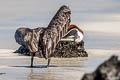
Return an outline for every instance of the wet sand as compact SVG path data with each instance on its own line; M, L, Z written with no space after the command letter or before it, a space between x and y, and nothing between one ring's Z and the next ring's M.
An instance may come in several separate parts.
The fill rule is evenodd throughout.
M112 55L116 55L120 56L120 51L118 50L109 50L91 49L87 49L87 51L89 55L89 57L85 58L80 58L82 57L76 58L52 58L51 63L49 68L46 67L48 61L43 58L38 58L36 57L34 61L34 68L31 68L29 67L30 63L30 58L32 57L26 56L22 56L12 52L14 52L14 50L12 50L0 49L0 80L69 80L80 80L80 79L83 75L86 72L90 72L95 70L97 66L105 60L109 58Z

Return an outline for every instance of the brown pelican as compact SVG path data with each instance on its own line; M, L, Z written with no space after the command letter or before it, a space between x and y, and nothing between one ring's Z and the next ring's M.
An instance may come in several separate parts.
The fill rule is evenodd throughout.
M57 11L57 12L55 16L53 18L49 24L47 28L43 29L45 28L32 29L26 28L21 28L17 29L16 33L15 34L15 39L17 43L24 46L28 48L30 52L32 57L31 58L31 67L33 67L33 61L35 53L39 50L39 46L42 46L40 47L42 51L41 51L43 55L47 60L48 58L48 67L50 62L50 57L52 53L54 53L55 48L58 43L61 39L66 33L71 20L70 21L70 16L71 12L69 8L70 7L68 7L64 5Z

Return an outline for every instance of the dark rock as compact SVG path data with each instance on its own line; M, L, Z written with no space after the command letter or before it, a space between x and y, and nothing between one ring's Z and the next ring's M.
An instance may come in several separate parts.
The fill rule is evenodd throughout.
M117 56L112 56L112 57L103 63L92 73L85 74L82 79L83 80L120 80L120 59L119 61Z
M67 42L63 41L65 42L62 41L60 42L59 43L56 48L54 54L51 56L58 57L62 57L66 58L75 57L87 57L88 55L84 48L84 42L83 41L79 43L71 42L73 41L69 42Z

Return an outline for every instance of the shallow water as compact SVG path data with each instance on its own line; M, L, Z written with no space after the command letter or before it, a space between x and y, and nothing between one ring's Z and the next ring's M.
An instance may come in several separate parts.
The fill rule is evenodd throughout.
M118 55L120 52L119 50L109 50L91 49L87 49L87 51L89 55L89 57L83 58L82 57L76 58L52 58L51 62L50 67L46 67L48 61L42 58L38 58L36 57L34 61L34 68L31 68L29 67L30 63L30 57L28 56L21 56L17 54L11 52L15 51L13 50L7 50L3 49L5 50L0 50L0 73L4 73L0 75L0 80L69 80L80 80L81 77L82 79L83 74L87 72L91 72L95 70L97 66L105 60L109 58L112 54L117 55L120 57L120 55Z
M85 48L90 49L120 49L120 42L119 44L120 38L120 34L116 34L118 35L109 33L96 32L92 32L88 31L89 32L85 32L84 36Z

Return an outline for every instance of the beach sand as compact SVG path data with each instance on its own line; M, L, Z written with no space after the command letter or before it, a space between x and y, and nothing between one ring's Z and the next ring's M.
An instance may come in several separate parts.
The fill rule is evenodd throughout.
M80 79L83 75L83 74L87 72L91 72L95 70L97 66L105 60L106 60L112 55L118 55L120 58L120 51L118 50L111 50L93 49L87 49L87 51L89 55L89 57L83 58L84 57L74 58L52 58L51 63L49 68L46 67L48 61L43 58L41 58L35 57L34 64L34 68L30 68L30 56L24 56L14 53L13 54L14 50L2 49L0 49L0 80L69 80L80 80Z

